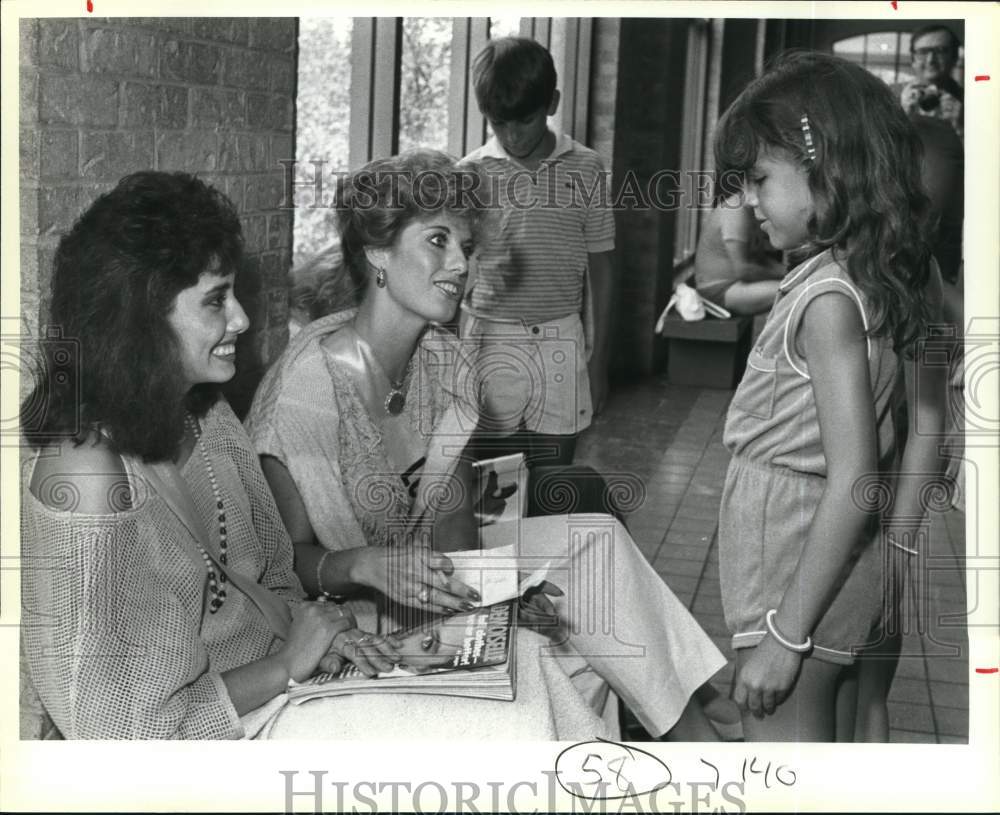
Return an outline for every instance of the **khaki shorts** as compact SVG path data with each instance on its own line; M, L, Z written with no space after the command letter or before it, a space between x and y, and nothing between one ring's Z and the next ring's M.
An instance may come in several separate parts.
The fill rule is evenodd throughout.
M584 328L579 314L542 323L526 324L520 321L495 320L463 312L461 326L462 340L475 343L480 373L483 379L483 410L493 429L503 432L513 432L521 427L532 432L559 435L577 434L591 424L592 410Z

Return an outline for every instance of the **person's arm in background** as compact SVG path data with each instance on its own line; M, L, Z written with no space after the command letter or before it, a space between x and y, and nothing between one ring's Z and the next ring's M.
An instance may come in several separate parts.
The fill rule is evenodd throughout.
M903 358L909 419L907 438L895 486L895 498L889 524L890 543L895 542L894 562L906 551L898 546L914 551L917 546L916 537L927 511L928 488L940 478L945 463L939 449L944 438L947 406L948 367L938 364L927 364L927 360L941 355L930 353L932 347L952 344L951 338L930 341L928 348L918 343L912 359ZM942 310L942 283L939 275L935 269L927 286L927 300L930 306L932 324L941 322Z
M593 415L598 415L604 407L608 392L608 375L611 352L611 327L613 322L616 294L615 264L613 255L615 247L615 217L608 197L612 181L601 159L594 154L590 171L594 174L587 179L590 190L603 190L596 198L588 201L583 228L583 241L587 252L589 288L589 302L584 304L589 313L583 315L586 341L591 344L588 350L587 364Z
M782 261L769 259L754 251L754 247L766 242L762 235L755 235L760 231L751 211L743 206L735 206L732 199L728 199L719 206L720 229L725 250L732 267L734 279L744 282L755 282L763 280L779 280L785 276L785 267Z
M961 266L955 283L942 283L942 316L943 320L956 326L957 330L956 336L959 342L964 333L964 288L963 271Z
M613 313L615 287L614 280L613 251L589 253L588 258L592 300L592 311L594 323L594 344L588 366L593 411L594 415L600 414L608 393L608 371L610 351L610 329Z

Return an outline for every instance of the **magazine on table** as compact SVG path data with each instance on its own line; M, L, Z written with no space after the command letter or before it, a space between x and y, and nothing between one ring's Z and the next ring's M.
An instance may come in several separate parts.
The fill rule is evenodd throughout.
M359 693L410 693L459 696L512 701L516 694L516 635L517 601L516 597L465 613L440 618L399 635L405 637L433 630L441 645L437 654L404 657L405 662L369 678L350 663L337 673L321 673L302 683L291 683L288 690L290 703L299 704L314 698Z

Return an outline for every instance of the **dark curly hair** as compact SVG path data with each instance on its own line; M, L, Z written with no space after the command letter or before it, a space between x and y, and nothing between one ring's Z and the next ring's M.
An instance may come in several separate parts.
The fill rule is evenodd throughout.
M490 120L503 121L521 118L542 108L548 108L553 98L557 83L557 73L550 52L534 39L521 37L504 37L489 41L473 62L472 73L474 90L480 111Z
M189 174L146 171L124 177L113 190L99 197L80 217L59 243L54 262L49 328L68 340L78 355L79 379L57 375L57 361L51 357L58 344L42 341L42 370L21 412L23 435L36 447L67 436L81 443L99 429L108 433L118 451L156 461L175 456L183 437L185 410L202 416L220 395L217 384L200 384L179 398L185 387L177 340L167 320L179 292L196 284L205 270L224 277L242 264L243 246L239 219L228 197Z
M914 127L886 84L863 68L833 55L815 52L786 52L740 94L719 122L715 137L716 170L722 189L739 188L762 150L774 151L805 166L817 213L810 224L811 240L808 255L831 247L846 260L847 272L871 305L869 334L891 337L897 351L911 352L913 342L925 333L930 313L924 295L933 257L928 240L931 228L930 202L921 182L922 145ZM815 150L815 160L807 155L801 120L807 114Z
M459 166L453 157L437 150L414 150L392 157L373 161L341 181L337 199L339 228L343 263L352 285L339 287L340 291L349 293L351 301L341 305L353 305L360 301L371 275L364 248L387 248L394 244L400 231L415 219L423 219L443 211L466 220L476 246L487 229L490 195L484 177L476 165L467 163Z

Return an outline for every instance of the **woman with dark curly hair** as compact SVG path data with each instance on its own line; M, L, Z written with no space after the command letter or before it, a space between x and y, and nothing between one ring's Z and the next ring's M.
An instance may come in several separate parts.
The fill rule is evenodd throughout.
M521 619L550 635L540 642L519 630L520 664L538 664L569 677L597 712L618 718L610 688L624 698L651 735L686 740L718 738L694 695L726 660L640 553L623 525L610 515L579 514L529 518L478 527L474 519L472 466L466 449L480 422L482 380L473 353L442 326L453 319L468 283L477 244L489 229L487 183L474 168L435 151L417 151L370 163L346 180L339 199L344 288L355 290L351 306L304 327L264 378L246 423L295 546L297 573L310 595L345 595L368 600L356 613L390 631L420 613L446 614L472 607L477 599L450 576L449 552L510 544L526 574L545 567L548 583L524 600ZM554 489L572 490L566 480Z
M303 603L285 530L241 425L218 390L234 373L236 341L249 322L232 289L243 253L239 221L228 199L196 178L180 173L140 172L126 178L90 206L59 244L53 277L50 327L59 328L61 341L44 343L46 368L22 411L22 434L37 451L23 494L23 648L33 685L58 729L67 738L227 738L250 734L262 706L282 693L290 679L307 679L318 666L334 669L341 663L335 643L355 627L350 615L332 603Z

